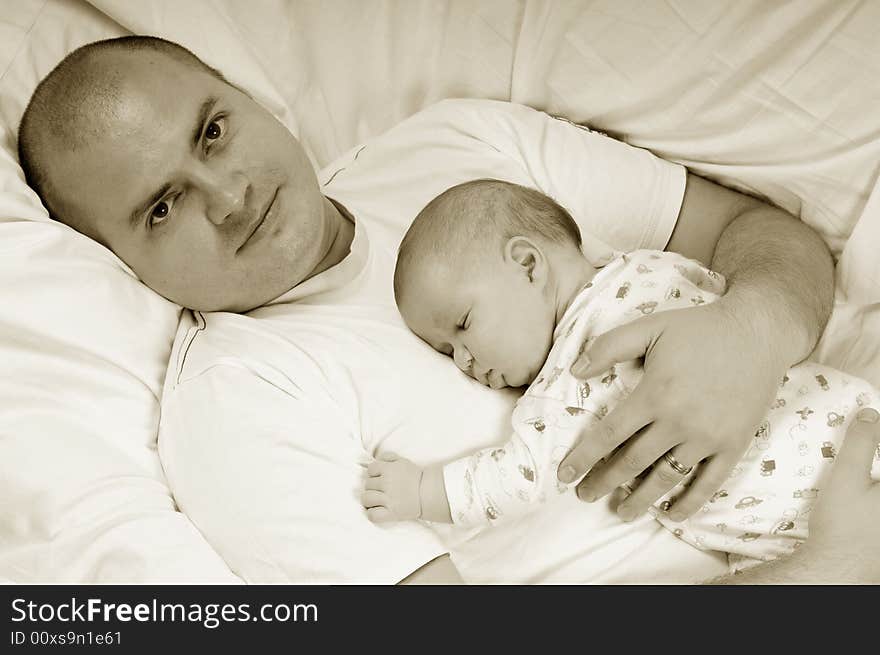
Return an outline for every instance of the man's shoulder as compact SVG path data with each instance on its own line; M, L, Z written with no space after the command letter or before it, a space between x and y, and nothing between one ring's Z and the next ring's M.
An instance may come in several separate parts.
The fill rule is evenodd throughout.
M279 388L291 387L292 391L302 391L303 387L311 387L307 380L321 376L314 357L306 355L305 351L284 344L270 323L247 315L224 312L198 312L184 311L172 346L164 392L166 396L182 385L207 379L210 372L234 370L246 378L260 378ZM296 334L299 342L308 342L310 334L320 337L320 329L304 327ZM295 382L288 373L289 369L297 372ZM308 348L313 355L316 348Z
M248 358L248 339L242 339L242 329L238 322L247 317L221 312L206 312L183 310L172 347L165 384L165 394L169 393L183 383L201 376L207 371L217 366L232 365L239 361L244 363Z
M578 131L604 136L609 135L584 124L578 123L563 115L547 111L542 108L506 100L499 100L479 98L447 98L431 105L414 114L412 118L479 121L484 120L496 120L505 118L527 125L539 125L545 122L563 123Z
M464 126L466 130L488 131L492 132L497 130L505 120L522 121L554 118L541 111L525 105L509 101L478 98L447 98L427 106L403 121L390 131L389 134L399 130L407 130L417 128L427 124L447 124Z
M457 98L447 98L436 102L419 111L415 116L426 114L454 115L461 112L470 113L505 113L518 110L526 106L511 101L480 98L469 98L459 97Z

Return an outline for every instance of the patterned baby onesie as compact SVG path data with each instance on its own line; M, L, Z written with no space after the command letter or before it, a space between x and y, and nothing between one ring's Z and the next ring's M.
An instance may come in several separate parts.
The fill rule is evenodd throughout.
M606 266L581 290L554 331L554 343L543 368L516 405L512 417L513 435L504 446L485 449L445 465L444 478L453 522L465 526L489 525L532 511L535 506L569 490L571 486L557 482L556 473L559 463L583 431L600 422L638 384L643 371L636 361L622 363L587 381L576 380L568 371L584 344L610 329L652 313L713 302L724 292L725 281L720 275L674 253L641 250L618 257ZM804 362L792 368L783 379L774 403L758 428L746 454L713 498L688 520L676 524L659 509L683 491L693 474L660 501L651 513L676 535L698 548L730 552L733 568L741 568L750 561L772 559L792 550L806 538L809 514L853 415L860 407L877 402L878 395L868 382L821 365ZM880 452L873 466L874 479L880 479Z

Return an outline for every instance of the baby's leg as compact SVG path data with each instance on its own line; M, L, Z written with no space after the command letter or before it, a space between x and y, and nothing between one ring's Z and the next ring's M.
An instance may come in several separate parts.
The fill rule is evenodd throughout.
M791 369L781 386L776 400L755 435L749 449L723 486L695 515L680 523L673 522L655 508L653 513L658 520L683 539L700 548L728 552L733 566L744 558L766 561L789 553L806 540L810 513L824 484L849 424L861 407L878 402L880 394L866 381L827 367L811 363L803 363ZM872 475L880 481L880 458L875 458ZM680 487L670 495L670 500L680 493Z

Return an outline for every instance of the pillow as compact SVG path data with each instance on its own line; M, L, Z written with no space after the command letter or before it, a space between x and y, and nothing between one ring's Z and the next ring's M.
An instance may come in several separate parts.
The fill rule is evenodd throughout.
M27 0L6 5L0 23L3 47L0 51L0 126L0 358L5 368L0 380L0 578L26 583L69 582L239 582L185 516L176 510L156 453L159 398L180 308L147 289L113 253L49 218L35 193L25 183L16 156L16 135L19 118L35 86L66 53L88 41L124 34L126 30L83 2Z
M388 4L355 0L331 2L290 2L286 0L262 0L257 4L235 0L212 2L204 0L151 0L149 4L120 0L91 0L92 4L134 32L158 35L181 43L223 71L233 82L242 82L298 136L318 169L324 167L343 153L390 128L430 104L451 96L509 100L514 48L519 34L523 0L482 1L464 0L410 0Z

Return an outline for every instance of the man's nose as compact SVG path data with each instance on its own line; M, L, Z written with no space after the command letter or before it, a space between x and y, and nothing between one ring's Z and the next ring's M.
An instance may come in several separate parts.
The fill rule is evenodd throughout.
M225 176L206 176L202 181L205 189L206 199L206 213L209 220L216 225L221 225L232 215L240 211L245 207L247 194L250 186L246 177L240 173L235 173Z
M457 367L464 372L470 375L472 371L473 361L473 357L467 348L462 344L454 346L453 355L454 361Z

